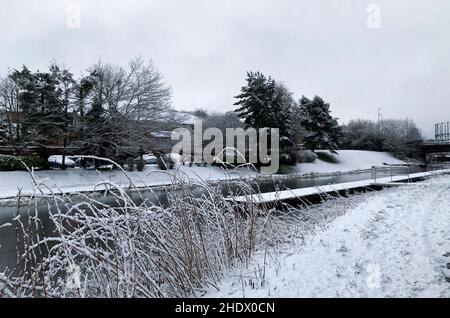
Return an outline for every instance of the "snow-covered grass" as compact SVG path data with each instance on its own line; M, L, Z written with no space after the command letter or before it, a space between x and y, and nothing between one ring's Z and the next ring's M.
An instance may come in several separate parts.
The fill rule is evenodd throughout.
M249 202L239 203L225 198L218 189L198 179L188 179L184 176L174 175L171 183L177 184L180 190L169 194L169 205L166 209L146 201L132 200L129 192L116 184L104 180L102 184L113 199L113 204L102 203L95 197L80 194L76 199L72 196L46 194L46 185L35 184L35 197L21 199L20 204L30 206L29 216L21 215L2 226L15 228L21 239L18 254L20 265L15 276L0 273L0 296L15 297L170 297L242 297L373 296L377 297L424 296L450 296L442 271L445 263L441 256L450 251L450 216L448 205L450 177L440 177L423 183L401 188L343 198L331 198L320 205L298 208L286 206L284 212L264 206L256 206ZM34 215L34 207L46 205L53 211L49 218L56 231L46 235L42 233L42 215ZM193 193L192 184L203 187L209 195L199 197ZM234 181L249 194L253 194L248 182ZM135 194L140 195L139 189L135 188Z
M393 157L388 153L365 151L342 150L336 157L338 164L318 160L314 163L303 163L293 167L288 167L286 172L303 175L335 173L346 173L360 170L369 169L373 166L380 166L386 164L400 164L405 163ZM35 176L38 181L43 181L55 191L67 193L81 191L91 191L99 181L108 181L124 187L129 186L129 179L120 171L99 171L79 169L69 169L64 171L60 170L36 171ZM200 167L178 166L179 173L187 176L192 179L201 180L212 180L210 181L233 179L245 177L255 177L259 174L250 168L243 168L238 170L226 171L218 167ZM0 172L0 198L14 197L20 188L23 194L33 192L33 182L27 172L21 171L13 172ZM128 175L135 186L142 187L160 185L167 185L171 183L171 175L161 171L157 165L147 165L144 172L129 172Z
M345 213L332 222L322 223L316 235L309 235L302 244L287 237L285 246L276 250L260 251L247 266L229 271L218 290L210 288L207 297L384 297L450 297L450 284L445 280L445 276L450 277L450 272L444 268L450 261L450 257L444 258L442 255L450 253L450 176L442 176L415 185L356 196L346 202L357 202L356 206L347 207ZM324 205L311 208L311 214L322 213Z
M348 150L338 151L338 155L333 155L337 159L337 163L328 162L318 159L313 163L303 163L296 166L295 172L300 173L325 173L340 172L360 170L369 169L373 166L381 166L385 164L404 164L405 162L394 157L391 154L383 152L349 150ZM331 156L331 152L323 151Z
M42 181L56 192L62 192L67 193L81 191L92 191L97 184L102 181L107 181L125 187L130 185L129 177L135 186L140 187L171 184L172 179L171 174L176 173L180 175L184 175L191 179L198 180L221 180L239 178L247 176L256 176L257 174L254 169L248 168L226 171L218 167L198 167L178 166L177 171L169 171L169 173L160 170L157 165L147 165L145 170L142 172L135 171L129 172L125 176L120 170L104 171L99 171L80 169L55 170L43 171L35 171L35 177L38 182ZM22 189L22 194L33 193L34 184L28 172L24 171L16 171L12 172L0 172L0 198L5 198L17 196L18 189Z

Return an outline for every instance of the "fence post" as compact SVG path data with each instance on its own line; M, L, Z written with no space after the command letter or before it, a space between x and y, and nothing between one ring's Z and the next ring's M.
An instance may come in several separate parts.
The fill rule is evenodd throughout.
M374 179L375 184L377 180L377 171L376 166L372 166L372 179Z
M410 183L410 167L408 164L407 168L408 166L408 183Z

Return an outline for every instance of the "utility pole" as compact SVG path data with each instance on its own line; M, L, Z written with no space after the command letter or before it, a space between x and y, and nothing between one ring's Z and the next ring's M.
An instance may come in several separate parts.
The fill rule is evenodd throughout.
M380 131L380 133L383 133L383 121L382 108L379 108L378 111L378 124Z

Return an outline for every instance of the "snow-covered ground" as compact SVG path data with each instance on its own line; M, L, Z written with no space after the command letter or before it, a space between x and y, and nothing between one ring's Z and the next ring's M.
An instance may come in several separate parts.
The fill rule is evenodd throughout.
M358 170L369 169L373 166L381 166L385 164L403 164L405 162L395 158L391 154L383 152L349 150L348 150L341 150L335 156L339 163L335 164L317 160L313 163L306 163L298 164L296 168L297 172L302 173L327 173L340 171L344 172Z
M129 182L128 178L121 171L103 172L98 172L90 170L76 169L68 169L65 171L58 170L44 171L36 171L35 174L37 181L44 181L48 185L63 192L86 191L91 191L95 185L103 180L110 181L116 184L127 186ZM289 168L290 172L295 173L323 173L346 172L365 169L369 169L373 166L379 166L385 164L399 164L404 163L387 153L366 151L348 151L339 151L338 164L332 164L318 160L314 163L309 163L300 164L295 167ZM22 188L22 193L31 193L34 185L28 172L0 172L0 198L12 197L18 194L18 188ZM181 175L204 180L216 180L243 177L246 176L256 176L257 173L245 168L231 174L217 167L194 167L182 166L180 169ZM145 172L127 172L136 186L142 186L165 185L171 183L171 178L168 174L163 172L155 165L149 165Z
M446 282L444 274L446 263L450 263L450 259L442 256L450 251L450 176L442 176L422 183L365 195L363 202L329 224L327 229L306 239L304 246L288 246L281 252L267 258L264 267L264 252L256 255L253 262L245 269L237 269L227 274L220 287L220 291L210 290L206 297L376 297L450 297L450 283ZM261 287L263 279L266 283Z
M132 180L134 185L138 187L172 184L174 170L166 171L162 171L155 165L148 165L144 172L133 171L124 173L118 170L110 171L98 171L79 169L56 170L42 171L35 171L35 178L38 183L44 181L46 185L50 187L57 192L61 191L66 193L78 191L92 191L96 185L104 181L108 181L126 187L130 185L129 176ZM248 168L226 171L218 167L196 167L180 166L177 170L177 176L184 179L211 180L216 180L245 177L248 176L255 176L258 174ZM16 196L19 188L22 189L22 194L32 193L33 189L33 181L28 172L16 171L12 172L0 172L0 198L6 198Z

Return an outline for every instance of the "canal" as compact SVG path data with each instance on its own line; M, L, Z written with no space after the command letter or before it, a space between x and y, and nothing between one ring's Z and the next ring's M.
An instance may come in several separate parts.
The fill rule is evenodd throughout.
M22 222L26 222L28 213L33 215L36 211L38 212L42 230L42 234L46 236L50 235L54 229L52 223L48 217L50 208L46 201L36 207L21 203L19 207L17 201L11 200L0 203L0 273L7 269L11 270L15 267L18 259L17 254L17 236L14 218L20 214ZM371 170L358 173L353 173L329 175L325 176L312 176L308 177L291 175L288 172L285 176L270 178L262 178L255 181L247 181L246 184L253 191L263 193L293 189L297 189L365 180L373 179L373 174ZM137 193L131 194L134 201L139 205L144 199L158 205L164 206L168 204L168 196L176 194L176 190L172 187L159 187L151 189L142 189L139 196ZM239 183L231 181L220 183L215 183L219 191L226 196L249 194L248 189L244 190L239 187ZM401 175L411 173L423 172L426 169L418 167L397 167L381 170L377 173L379 177L385 177L391 175ZM117 207L118 203L112 197L95 194L99 197L96 200L111 207ZM193 187L192 192L196 197L207 196L208 192L201 186ZM72 203L81 202L83 198L71 198ZM2 225L10 222L11 226L1 227Z

